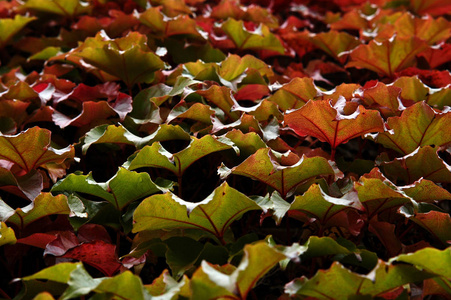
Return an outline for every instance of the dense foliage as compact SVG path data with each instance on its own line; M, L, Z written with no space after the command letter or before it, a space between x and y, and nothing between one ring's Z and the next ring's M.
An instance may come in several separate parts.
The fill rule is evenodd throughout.
M451 293L451 165L451 3L447 0L297 0L293 1L123 0L16 0L0 2L0 294L2 298L29 299L79 298L114 299L409 299L440 297L448 300Z

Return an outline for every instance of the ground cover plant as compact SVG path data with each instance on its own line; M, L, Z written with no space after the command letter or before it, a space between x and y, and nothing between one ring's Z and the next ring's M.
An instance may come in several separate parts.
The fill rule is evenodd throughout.
M451 220L450 216L451 158L451 4L445 0L395 0L271 1L145 0L16 0L0 2L0 297L10 299L451 299Z

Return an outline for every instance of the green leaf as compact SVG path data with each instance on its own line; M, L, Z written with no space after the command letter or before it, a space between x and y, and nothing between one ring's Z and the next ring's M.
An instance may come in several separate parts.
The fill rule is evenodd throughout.
M409 184L421 178L427 179L434 182L440 182L447 183L451 182L451 167L444 161L440 158L437 152L437 148L426 146L424 147L420 147L411 153L403 157L387 162L381 162L380 164L384 171L387 177L393 181L402 180L405 184ZM429 162L426 164L423 162Z
M55 14L63 16L68 18L72 18L79 15L89 13L91 9L90 3L78 0L28 0L25 5L26 8L29 9L41 12Z
M185 275L180 282L178 282L170 276L168 270L164 270L159 277L154 280L151 285L144 285L145 288L151 295L160 300L171 300L176 295L182 294L188 287L189 283L188 279ZM155 296L160 296L159 298Z
M249 157L242 163L231 170L231 174L241 175L262 181L275 189L280 193L284 199L290 191L298 185L310 179L322 176L334 175L334 172L327 160L321 157L315 157L309 158L304 156L300 160L297 156L290 152L283 154L279 154L279 160L276 156L275 152L267 148L262 148ZM290 155L295 157L292 164L287 165L288 158Z
M289 82L290 83L285 84L279 89L277 90L275 94L269 97L269 100L275 102L279 107L283 111L300 108L311 99L317 98L319 92L313 81L313 79L308 77L298 78L300 77L296 77Z
M398 264L400 265L392 265L379 260L377 266L367 275L363 275L352 272L339 263L335 262L328 270L320 270L311 278L302 277L291 282L285 286L285 292L291 295L300 295L313 297L317 299L349 299L350 296L360 295L369 297L373 297L408 283L414 283L432 277L429 273L420 271L413 266Z
M243 194L232 188L225 182L214 191L209 197L198 203L192 203L184 201L172 194L168 193L161 195L154 195L144 200L135 210L133 232L139 232L145 230L160 230L187 229L191 228L198 229L211 233L221 240L224 236L226 229L230 226L232 222L239 219L246 212L252 210L260 210L259 206L253 201Z
M74 158L75 151L71 145L63 149L55 149L50 146L51 140L50 141L51 132L46 129L42 129L38 127L33 127L16 135L11 136L0 134L0 146L3 150L0 154L0 158L12 162L26 172L28 172L39 167L46 167L47 164L57 164L59 168L65 171L65 160Z
M136 84L141 83L148 83L153 80L155 71L160 70L164 68L164 62L147 47L147 37L137 32L131 32L125 37L114 39L110 39L104 32L100 32L94 37L88 38L77 48L71 51L69 55L81 57L87 63L109 74L119 78L130 88Z
M358 200L355 192L351 192L345 195L341 198L337 198L327 195L318 184L314 184L302 195L297 195L290 207L289 216L295 216L297 211L305 213L319 221L324 226L335 216L343 211L351 208L360 210L364 209L362 205Z
M218 74L223 80L221 80L221 84L227 85L224 81L239 83L245 78L241 76L254 70L264 78L271 79L274 75L273 69L263 61L251 55L246 55L240 58L238 55L230 54L225 60L221 62Z
M451 135L443 134L443 128L447 128L451 126L451 112L437 112L423 101L410 106L404 111L400 117L390 117L387 121L387 125L390 130L372 135L367 135L374 141L381 144L385 147L395 150L402 154L406 155L412 152L419 147L429 145L442 146L451 143Z
M398 256L391 259L390 260L391 263L396 262L402 262L411 264L417 267L418 269L423 270L441 277L447 278L451 278L451 248L447 248L443 250L428 247L417 251L413 253L406 254L402 254Z
M234 103L231 97L231 91L229 87L213 85L209 89L205 90L198 90L195 92L203 97L209 102L213 104L222 110L227 117L234 121L238 120L240 116L239 112L233 111L232 110Z
M138 299L136 300L145 299L147 295L148 295L144 288L140 277L127 270L120 274L111 278L106 278L102 280L94 290L97 293L105 293L110 296L125 299Z
M315 45L338 61L343 61L343 56L344 52L350 51L360 45L361 43L357 38L343 31L339 32L332 30L328 32L322 32L317 34L313 34L311 40Z
M17 14L14 19L10 18L0 18L0 49L4 48L15 35L19 32L30 22L36 19L35 17L24 16Z
M92 278L89 274L84 268L82 264L77 264L77 268L70 273L70 277L67 283L68 287L61 296L62 299L69 299L82 296L89 294L92 290L96 288L102 280L101 278L95 278L97 279Z
M210 135L207 135L199 139L192 137L189 145L184 149L174 154L169 152L158 142L153 143L151 146L146 146L137 153L127 164L128 169L132 170L144 167L149 167L164 168L173 172L176 176L181 177L187 168L197 160L209 154L220 151L230 149L237 149L229 139L225 138L218 138Z
M221 27L229 38L231 39L239 50L270 50L275 51L281 54L284 54L285 50L279 39L273 34L272 34L267 26L261 23L258 28L254 31L248 31L241 20L237 20L230 18L222 24Z
M4 222L0 222L0 247L4 245L11 244L15 244L16 242L16 238L14 230L6 225Z
M451 232L449 229L451 225L451 219L450 214L436 211L430 211L427 213L418 213L411 217L410 218L411 220L430 232L431 235L442 242L443 244L448 245L451 240Z
M60 195L54 196L49 193L41 193L32 203L25 207L16 209L14 214L7 219L8 222L13 224L22 229L24 228L33 222L43 217L51 215L60 214L69 215L71 211L68 205L68 201L66 195Z
M148 173L139 173L122 168L120 168L116 174L111 179L104 183L98 183L93 179L91 174L85 175L70 174L64 179L56 183L52 188L51 192L55 193L59 192L88 194L94 196L104 199L113 205L117 210L121 210L131 202L158 192L164 190L157 186L151 179Z
M70 279L71 273L78 268L82 268L82 262L76 263L69 263L63 262L44 269L32 275L28 276L22 278L23 281L38 280L47 280L65 284L67 284Z
M401 190L407 195L413 199L417 202L431 202L443 200L447 200L451 199L451 193L429 180L422 178L410 185L405 186L398 188Z

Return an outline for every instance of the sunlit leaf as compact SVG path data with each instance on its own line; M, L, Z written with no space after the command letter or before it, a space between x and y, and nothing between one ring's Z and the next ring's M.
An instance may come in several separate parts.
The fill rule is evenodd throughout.
M38 280L46 280L53 281L66 284L69 281L71 273L78 268L82 268L82 263L70 263L64 262L44 269L32 275L28 276L22 278L23 281Z
M226 116L228 116L231 120L236 121L239 117L239 113L231 110L234 103L231 97L231 91L228 87L222 86L222 87L214 85L209 88L210 89L204 90L199 90L195 92L203 97L209 102L213 104L223 110Z
M433 248L427 248L416 251L416 253L402 254L394 258L390 259L390 262L402 262L411 264L415 266L421 270L425 270L430 273L432 273L445 278L451 278L451 249L449 248L442 250L437 249Z
M388 118L387 123L388 131L375 134L374 136L370 135L372 139L388 148L394 149L402 154L407 155L419 147L429 145L441 146L446 145L451 142L451 136L447 135L443 135L443 128L451 127L451 112L437 112L424 102L420 102L407 108L400 117L392 117Z
M413 65L415 63L416 55L427 49L428 46L426 42L415 37L404 38L395 36L391 38L379 41L375 40L370 41L369 44L359 46L352 51L350 55L350 61L345 67L349 67L365 68L373 71L383 76L393 77L395 73Z
M259 27L252 31L247 30L242 21L238 21L234 19L230 18L221 25L221 27L227 35L234 43L236 47L240 50L270 50L275 51L281 54L285 52L283 47L280 41L274 34L270 32L269 28L265 24L260 24Z
M189 228L201 229L211 233L220 239L223 239L226 229L230 226L232 222L238 219L247 211L260 209L258 205L246 196L224 183L213 192L209 197L198 203L190 203L183 200L170 193L159 195L154 195L144 200L135 210L133 232L139 232L145 230L155 230L162 229L167 230Z
M450 214L436 211L431 211L427 213L418 213L411 217L410 219L422 227L429 231L431 235L441 241L446 245L451 241L451 233L448 229L451 225L451 219Z
M352 114L344 114L343 110L345 107L346 103L343 99L332 106L330 102L326 100L309 101L308 103L299 109L285 115L284 121L286 125L293 129L298 135L303 136L309 135L317 138L321 141L329 143L333 150L333 155L337 146L347 142L351 139L361 136L366 133L373 132L379 132L383 131L383 121L378 111L370 110L366 110L363 106L359 106Z
M41 12L55 14L63 16L67 18L72 18L79 15L87 13L92 9L88 2L77 0L28 0L25 5L26 8L29 9Z
M6 46L13 37L24 28L27 24L36 19L35 17L22 16L18 14L13 18L15 19L9 18L0 18L0 49Z
M275 94L269 97L269 100L275 102L279 107L283 111L300 108L302 106L310 100L315 98L319 92L314 83L312 79L307 77L301 78L294 78L294 79L277 90Z
M291 153L280 154L279 160L276 156L274 152L267 148L261 148L242 163L231 170L232 174L247 176L264 182L278 191L284 198L296 186L310 179L320 176L329 176L335 174L329 163L323 157L314 157L310 158L306 157L299 158ZM294 156L293 164L287 164L290 155Z
M333 30L326 33L322 33L314 34L311 39L314 44L322 50L338 61L343 61L342 57L344 53L350 51L362 43L356 38L345 32L338 32Z
M11 244L15 244L16 242L16 238L14 230L6 225L4 222L0 222L0 247L4 245Z
M209 154L220 151L234 148L235 147L231 141L226 138L216 138L210 135L207 135L199 139L192 137L189 145L185 149L173 154L169 152L162 146L160 142L155 142L150 146L146 146L137 153L127 165L128 169L132 170L144 167L149 167L164 168L171 171L178 176L182 176L186 169L197 160Z
M97 182L93 179L91 174L85 175L70 174L65 178L54 185L51 191L54 193L59 193L63 192L68 193L78 193L90 195L104 199L113 205L117 210L121 210L130 203L134 201L145 197L160 191L160 188L153 183L148 173L139 173L122 168L120 168L116 174L116 175L106 182Z
M397 116L404 107L402 103L399 98L400 92L401 94L401 89L395 86L387 86L381 82L377 82L377 84L370 88L358 90L359 94L362 92L360 95L367 108L374 108L380 111L384 117L388 117Z
M131 271L126 271L114 277L105 279L100 282L95 288L94 291L100 294L115 295L115 297L126 299L146 299L146 294L141 280L139 276L135 275Z
M410 0L410 6L418 15L422 15L429 14L433 16L443 15L449 13L449 12L451 8L451 4L446 0L427 0L429 1L423 0Z
M440 200L444 200L451 199L451 193L429 180L422 178L412 184L400 188L404 193L413 199L418 202L431 202Z

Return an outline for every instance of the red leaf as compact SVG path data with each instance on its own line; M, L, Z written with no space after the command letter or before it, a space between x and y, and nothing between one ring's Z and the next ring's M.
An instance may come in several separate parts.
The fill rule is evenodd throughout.
M85 224L78 229L78 233L77 235L80 242L88 242L97 241L95 240L103 241L107 243L112 243L111 239L108 233L104 227L100 225L96 224Z
M48 254L50 254L56 256L61 256L65 254L68 250L77 246L78 246L79 242L78 238L77 238L73 232L68 231L64 231L59 233L58 232L56 239L46 245L44 253L44 256Z
M451 82L451 75L450 71L446 70L441 71L437 70L423 70L413 67L404 70L395 74L398 77L407 76L411 77L417 75L422 82L431 87L439 88L448 86Z
M45 249L47 245L48 244L52 242L58 237L53 234L43 233L36 233L24 238L22 238L17 240L17 244L18 243L24 244Z
M432 47L423 52L419 54L420 57L424 57L427 62L428 62L429 66L431 69L435 69L443 64L444 64L451 61L451 44L447 43L444 43L440 48L434 47L432 49Z
M239 91L233 97L237 100L249 100L253 101L261 99L268 95L270 91L269 90L268 86L260 84L249 84L239 89Z
M97 240L92 242L82 244L71 249L65 253L62 257L75 259L83 262L94 267L106 275L111 276L118 271L121 266L122 266L118 260L116 253L116 246L112 244L106 243L103 241Z

